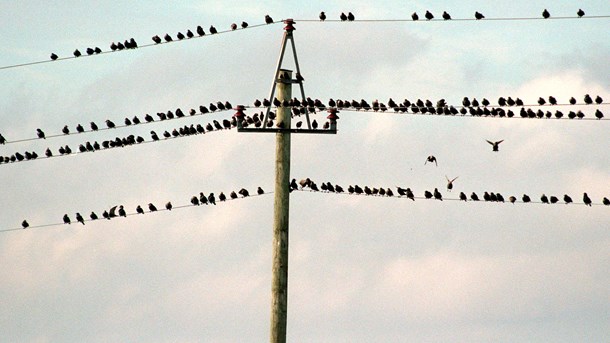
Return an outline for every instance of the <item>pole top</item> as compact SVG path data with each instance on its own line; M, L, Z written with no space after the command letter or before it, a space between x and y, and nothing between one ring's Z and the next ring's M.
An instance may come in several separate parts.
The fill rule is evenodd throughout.
M242 112L245 111L245 106L241 105L237 105L239 106L236 106L236 113L232 116L234 117L238 120L243 120L243 119L245 116L246 115Z
M295 22L293 19L287 19L283 21L287 25L284 28L286 31L291 33L293 31L297 29L292 25L296 23Z
M335 108L331 108L326 111L330 113L329 114L326 118L332 121L336 121L340 117L336 114L340 112Z

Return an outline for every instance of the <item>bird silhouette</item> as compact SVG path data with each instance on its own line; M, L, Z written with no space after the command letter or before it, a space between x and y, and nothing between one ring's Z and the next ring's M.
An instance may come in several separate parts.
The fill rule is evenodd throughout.
M498 141L494 142L487 140L486 140L488 143L492 145L492 151L496 152L499 151L499 144L503 142L503 140Z
M577 12L578 17L580 18L584 16L585 14L585 12L581 9L580 8Z
M108 219L106 220L110 220L110 217L108 211L104 210L104 212L102 214L103 218Z
M98 217L96 213L92 211L89 216L91 220L97 220L98 218Z
M340 15L340 20L343 21L347 21L347 15L346 17L345 13L342 12Z
M597 109L595 113L595 117L599 120L603 118L604 116L602 112L598 109Z
M443 19L446 20L451 20L451 17L445 10L442 15Z
M68 215L66 214L64 214L63 219L64 224L71 224L71 221Z
M548 199L550 199L550 203L553 204L557 203L559 200L556 196L552 196Z
M475 12L475 19L478 20L484 19L485 17L484 15L478 12Z
M432 20L434 18L433 14L428 11L426 11L425 18L428 20Z
M151 203L149 203L148 206L150 212L152 212L157 211L157 210L156 206Z
M599 96L596 96L595 101L596 105L597 103L598 105L603 103L603 98L602 100L601 96L597 95Z
M238 197L236 192L234 191L233 190L230 194L230 198L233 199L237 199Z
M408 198L414 201L415 199L414 194L410 188L408 188L405 190L406 194L407 198Z
M436 166L438 166L436 157L432 155L431 155L429 156L428 156L424 164L425 166L429 161L430 163L434 162Z
M199 200L197 196L193 196L191 199L191 204L195 206L199 206L200 204Z
M77 49L73 52L73 54L75 57L79 57L81 56L81 52Z
M586 192L583 195L583 202L585 205L592 206L592 201L589 197Z
M531 200L529 196L525 194L523 194L522 199L523 202L525 203L529 203Z
M460 200L467 201L467 197L465 193L464 192L460 192L459 196Z
M541 202L545 204L549 204L549 200L548 197L544 194L542 194L541 199L540 197Z
M606 197L604 197L602 201L603 204L607 206L610 206L610 199L609 199Z
M565 194L563 198L564 202L567 204L572 203L573 201L569 195Z
M155 44L160 44L162 42L161 38L157 35L156 35L152 37L152 41L153 40Z
M37 130L37 134L38 138L45 139L45 134L39 127Z
M447 190L450 191L453 189L453 183L459 176L456 177L452 179L449 179L446 175L447 182L448 180L447 186Z
M249 25L247 22L243 21L242 20L241 27L243 29L244 29L248 27Z
M223 202L224 201L226 200L226 197L223 192L221 192L218 197L219 201Z
M218 32L216 28L212 25L211 25L209 29L210 33L212 34L216 34Z
M76 127L77 132L79 133L83 133L85 131L83 126L80 124L79 123Z
M589 94L587 94L584 96L584 100L585 104L589 105L593 103L593 101Z
M171 211L173 207L171 203L172 202L168 202L167 204L166 202L165 208L169 211Z
M438 200L441 200L442 202L442 195L438 190L436 187L434 190L434 198Z
M270 24L274 22L272 18L268 15L266 15L265 18L265 22L266 24Z
M419 20L419 17L417 13L415 11L411 16L412 20L415 21Z
M165 37L164 35L164 39L166 42L170 42L173 41L172 37L168 34L166 33Z
M210 193L210 195L208 197L208 202L213 205L217 205L216 204L214 193Z
M28 220L23 220L21 224L23 229L25 229L30 226L28 222L26 221Z
M249 192L245 188L241 188L238 192L243 197L247 197L249 196Z
M118 215L122 217L126 217L127 215L123 205L120 205L118 211Z
M430 191L426 190L425 189L424 196L426 199L430 199L434 196Z
M67 125L66 124L62 130L62 133L67 135L68 134L70 133L69 129Z
M237 25L236 23L232 23L230 27L231 27L231 31L232 29L233 31L237 29Z
M258 187L257 190L257 194L260 195L264 194L264 190L260 187Z
M50 56L51 60L55 61L56 60L58 59L58 56L54 53L53 52Z
M347 17L348 21L353 21L355 20L355 16L351 13L353 12L348 12L348 16Z
M194 37L194 36L193 32L189 29L188 28L186 35L189 39Z
M115 128L115 124L110 120L106 120L106 123L107 127L111 129L111 128Z
M207 205L208 203L207 197L202 193L204 192L200 192L199 195L199 203L202 204Z
M322 11L321 13L320 11L319 17L320 21L325 21L326 19L326 15L324 11Z
M81 214L77 212L76 214L76 218L77 222L82 223L80 224L85 225L84 219Z
M478 195L474 192L472 192L470 196L471 200L474 201L479 201L479 199Z
M542 15L544 19L548 19L550 17L550 13L546 10L548 9L544 9L544 12L543 10Z
M203 29L201 26L197 26L196 31L199 36L204 36L205 34L204 30Z

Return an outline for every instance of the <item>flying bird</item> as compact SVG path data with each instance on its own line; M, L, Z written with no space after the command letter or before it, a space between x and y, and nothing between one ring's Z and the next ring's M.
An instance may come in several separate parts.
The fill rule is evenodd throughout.
M438 166L436 157L432 155L428 156L426 160L424 165L426 165L429 161L430 163L434 162L436 166Z
M448 180L447 186L447 190L450 191L453 189L453 183L459 176L456 177L452 179L449 179L446 175L447 182Z
M492 145L492 151L496 152L499 151L499 144L503 142L503 140L498 141L494 142L487 140L486 140L488 143Z

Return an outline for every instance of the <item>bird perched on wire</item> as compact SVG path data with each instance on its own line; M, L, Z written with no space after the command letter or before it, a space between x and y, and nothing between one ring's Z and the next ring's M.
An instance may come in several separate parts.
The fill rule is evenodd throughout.
M148 206L150 212L152 212L157 211L157 210L156 206L151 203L149 203Z
M210 193L210 194L207 199L210 204L215 205L216 205L216 203L214 193Z
M244 21L242 21L241 26L242 29L244 29L248 27L248 23Z
M459 176L456 177L452 179L449 179L446 175L447 182L448 180L447 186L447 190L450 191L453 189L453 183Z
M353 21L355 20L355 16L351 13L353 12L348 12L348 13L347 17L348 21Z
M81 52L77 49L73 52L73 54L75 57L79 57L81 56Z
M172 202L168 202L167 204L166 202L165 208L170 211L172 210L173 206L171 203Z
M459 200L467 201L467 197L465 193L464 192L460 192L459 198L461 199Z
M442 202L442 195L438 190L436 187L434 190L434 198L438 200L441 200Z
M64 214L63 219L64 224L71 224L71 221L68 215L66 214Z
M426 11L425 18L428 20L432 20L434 17L434 15L428 11Z
M85 225L84 219L81 214L77 212L76 215L76 220L83 225Z
M216 34L217 32L217 30L212 24L209 29L209 30L211 34Z
M53 52L50 56L51 60L55 61L56 60L58 59L58 56L54 53Z
M343 21L347 21L347 15L346 17L345 13L342 12L340 16L340 20Z
M324 11L322 11L321 13L320 11L319 17L320 21L325 21L326 19L326 15Z
M39 127L37 130L37 134L38 138L45 139L45 134Z
M432 155L428 156L426 160L424 165L426 165L429 161L430 163L434 162L436 166L438 166L436 157Z
M498 141L494 142L487 140L486 140L488 143L492 145L492 151L496 152L499 151L499 144L503 142L503 140Z
M445 11L444 11L442 15L443 19L446 20L450 20L452 19L450 15Z
M544 9L544 12L543 10L542 15L544 19L548 19L550 17L550 13L546 10L548 9Z
M28 222L26 221L28 220L23 220L21 224L23 229L25 229L30 226Z
M98 215L94 212L92 211L89 216L91 220L96 220L98 219Z
M589 196L588 196L586 192L583 195L583 201L585 205L592 206L592 201Z
M264 194L264 190L260 187L258 187L257 190L257 194L260 195Z
M415 11L411 16L412 20L415 21L419 20L419 17L417 13Z
M266 15L265 18L265 22L266 24L270 24L274 22L272 18L268 15Z
M572 203L573 201L569 195L565 194L563 200L564 198L564 202L567 204Z
M477 11L476 13L475 11L475 18L476 20L480 20L485 18L485 16Z

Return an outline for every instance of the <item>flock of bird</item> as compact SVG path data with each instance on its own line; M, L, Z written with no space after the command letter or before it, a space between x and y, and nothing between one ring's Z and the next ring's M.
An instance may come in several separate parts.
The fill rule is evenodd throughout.
M396 193L389 187L374 187L354 185L349 185L346 190L342 186L328 182L323 182L319 185L309 178L298 181L292 178L290 185L290 191L302 191L307 190L315 192L342 193L357 195L396 197L405 197L414 201L417 199L428 199L443 200L443 194L435 187L433 191L425 190L422 196L416 196L414 192L409 187L405 188L398 186L395 187ZM505 202L504 196L499 193L485 191L482 197L482 200L488 202ZM451 200L472 201L480 201L481 199L475 192L472 192L469 198L464 192L460 192L459 199L453 199ZM559 198L555 196L548 196L543 193L540 199L540 203L549 204L554 204L559 202ZM586 192L582 196L583 204L588 206L592 206L593 202ZM457 178L450 179L446 176L447 182L447 191L451 192L454 186L453 183ZM523 194L520 199L522 203L529 203L533 201L527 194ZM573 203L572 197L564 193L563 202L567 204ZM509 202L514 204L520 200L517 197L512 195L507 198ZM604 197L601 202L603 205L610 206L610 198Z
M202 191L197 195L192 196L190 200L190 205L183 205L178 207L209 205L216 205L217 202L223 202L240 198L245 198L250 196L249 190L242 188L238 192L232 191L226 195L222 192L216 196L213 192L206 196ZM105 210L101 213L101 218L109 220L119 217L126 217L132 215L150 213L160 211L154 203L148 203L146 211L141 205L136 205L134 213L128 213L123 205L117 205ZM93 221L101 219L95 211L91 211L87 220L80 212L76 212L74 216L75 222L68 214L64 214L62 218L63 224L70 224L74 222L84 225L86 221ZM164 206L165 210L170 211L176 207L169 200ZM22 225L23 230L31 226L27 220L23 220ZM265 194L264 190L259 186L256 191L257 196Z
M343 11L339 16L340 21L355 21L355 16L350 12L346 15ZM427 9L425 15L424 13L424 18L429 21L434 19L436 17L429 11ZM476 20L480 20L485 19L485 16L481 13L475 10L474 17ZM541 14L543 19L547 19L551 17L550 12L545 8ZM443 10L442 17L443 20L452 20L451 15L447 12ZM324 22L327 18L326 14L323 10L319 15L319 19ZM412 21L418 21L420 18L416 11L411 16ZM576 13L579 18L585 16L585 12L580 8Z
M130 38L122 43L121 41L111 43L109 47L111 51L119 51L138 48L138 45L134 38ZM165 41L166 43L174 41L174 39L170 34L166 33L163 37L163 39L157 35L153 36L152 39L155 44L159 44ZM179 31L176 35L176 40L190 39L196 36L189 28L185 34ZM103 51L98 47L92 48L90 47L85 50L88 55L99 54ZM199 37L203 36L206 34L202 26L197 26L195 31ZM267 14L264 19L266 24L270 24L274 22L272 18ZM210 34L215 34L219 32L212 24L209 29ZM79 57L83 55L80 50L76 49L73 53L73 57ZM239 26L243 29L247 28L249 24L243 20ZM233 31L238 29L238 25L236 23L232 23L229 28ZM51 52L50 59L54 61L60 57L56 54Z

